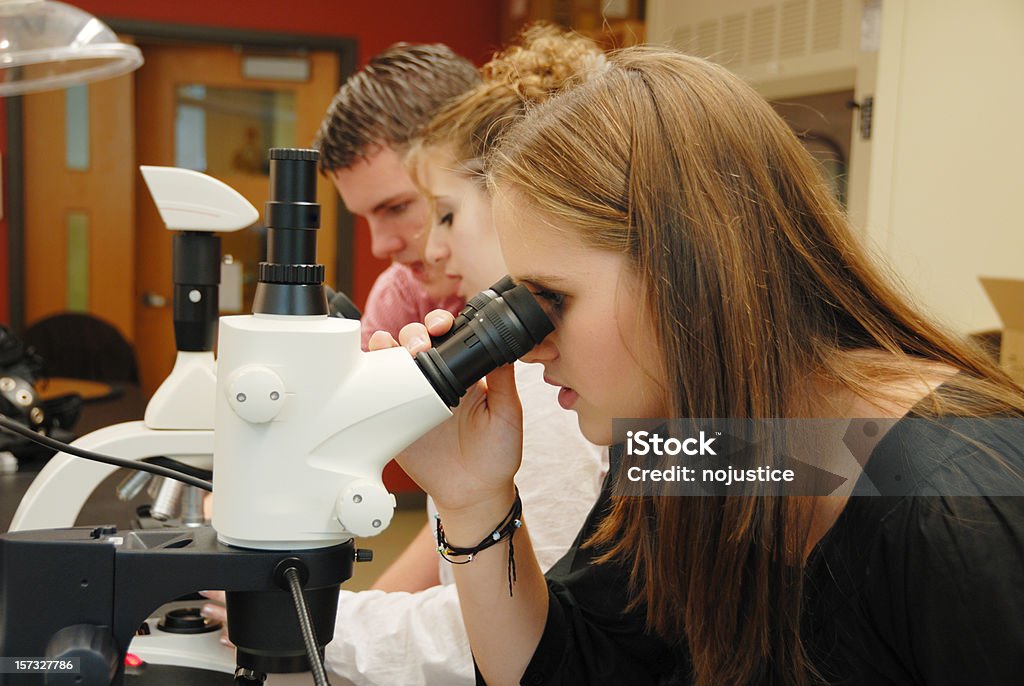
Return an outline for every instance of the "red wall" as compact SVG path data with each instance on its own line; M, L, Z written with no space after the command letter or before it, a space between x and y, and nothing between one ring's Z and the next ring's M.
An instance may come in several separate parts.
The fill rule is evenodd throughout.
M486 61L499 44L499 0L400 0L384 3L343 0L186 0L65 0L100 17L292 33L352 37L358 41L358 66L362 66L371 56L396 42L442 42L479 64ZM355 234L355 254L352 298L361 305L375 277L387 265L371 257L367 227L359 222ZM7 225L0 220L0 289L7 290ZM4 107L0 99L0 151L7 155L6 130L3 117ZM8 321L8 299L0 296L0 321Z
M243 0L146 0L71 0L72 4L99 16L184 24L195 24L269 31L355 37L359 42L359 61L363 64L369 57L397 41L418 42L442 42L475 61L484 61L497 46L499 25L499 4L497 0L401 0L383 3L346 0Z

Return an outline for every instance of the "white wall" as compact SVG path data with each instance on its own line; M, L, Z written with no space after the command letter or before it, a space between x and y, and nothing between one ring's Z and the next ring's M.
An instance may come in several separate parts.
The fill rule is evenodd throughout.
M929 309L963 332L997 327L1000 322L978 282L978 275L1024 278L1024 44L1024 2L1020 0L883 0L882 34L875 93L876 107L869 177L866 233L880 246L914 292Z
M648 43L671 45L687 53L713 60L726 66L752 84L769 99L845 90L854 86L860 30L861 0L647 0L646 33Z
M771 99L855 87L857 100L874 95L874 129L871 141L861 141L855 126L850 163L849 210L851 219L880 249L924 307L963 333L999 327L999 319L977 281L979 275L1024 278L1024 0L648 0L647 30L650 43L667 43L726 64ZM880 24L880 45L871 27ZM831 45L821 37L835 37Z

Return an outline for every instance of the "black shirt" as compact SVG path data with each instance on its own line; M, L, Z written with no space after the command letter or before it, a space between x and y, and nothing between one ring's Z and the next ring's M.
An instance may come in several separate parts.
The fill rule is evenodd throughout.
M830 684L857 685L914 684L931 686L1024 684L1024 497L991 494L1022 493L1024 466L1024 420L925 420L910 416L897 422L875 448L854 493L867 493L872 485L891 485L898 495L852 496L836 522L813 550L806 567L803 637L811 661ZM595 550L581 547L610 506L611 477L572 548L546 575L549 591L547 627L520 684L686 684L691 670L686 649L645 633L643 607L626 612L628 569L616 564L591 565ZM988 453L998 453L1003 465L990 458Z

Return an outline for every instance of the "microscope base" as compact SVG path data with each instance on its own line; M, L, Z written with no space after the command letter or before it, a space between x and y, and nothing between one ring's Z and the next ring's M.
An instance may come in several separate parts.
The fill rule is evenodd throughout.
M333 637L338 585L351 576L354 553L352 540L329 548L293 551L242 550L219 543L211 528L118 532L111 526L13 532L0 536L0 655L48 658L79 657L82 669L78 675L21 674L17 683L97 685L123 684L125 651L144 619L164 602L204 589L224 589L245 598L288 596L274 580L283 563L305 570L304 596L320 601L310 606L318 641L322 647ZM258 635L263 644L246 646L246 652L291 658L303 647L297 617L261 616L256 619L267 628L261 632L251 625L238 632L247 641Z
M234 686L235 654L234 649L221 643L219 630L213 632L196 634L176 634L164 631L159 626L166 612L174 608L199 606L202 602L193 600L173 603L161 608L145 621L151 633L134 637L128 651L143 661L142 667L126 670L125 686L137 683L141 686L177 686L185 682L197 686ZM286 674L270 674L264 686L308 686L314 682L309 672ZM332 674L329 679L334 686L350 683Z

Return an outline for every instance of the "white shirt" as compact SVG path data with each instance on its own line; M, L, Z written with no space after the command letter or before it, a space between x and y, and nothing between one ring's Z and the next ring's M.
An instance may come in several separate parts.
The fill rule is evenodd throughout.
M326 647L326 665L331 672L360 686L467 686L474 683L473 663L449 563L439 559L441 584L417 593L373 591L341 591L333 641ZM528 522L531 541L542 570L546 571L569 549L599 493L608 466L607 449L587 442L579 430L575 413L563 410L557 403L557 389L543 382L543 365L517 362L515 366L516 382L523 409L523 462L515 478L523 501L523 518ZM428 515L433 522L434 506L428 498Z

